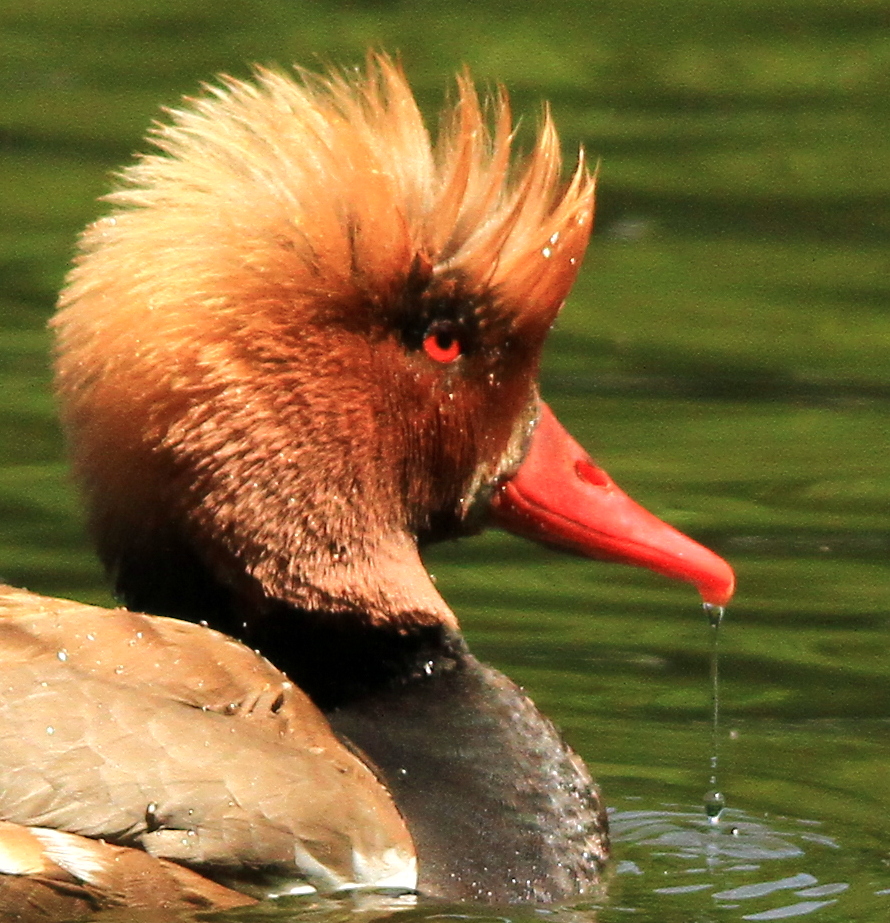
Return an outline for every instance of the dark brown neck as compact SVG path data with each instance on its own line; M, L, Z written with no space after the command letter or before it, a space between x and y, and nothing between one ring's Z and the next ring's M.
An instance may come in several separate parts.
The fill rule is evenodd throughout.
M390 690L407 690L429 675L452 670L469 655L462 635L442 625L372 626L357 618L354 613L318 613L295 610L283 605L260 621L251 624L241 633L246 643L260 651L293 680L325 712L347 707Z
M140 552L133 560L121 559L114 564L115 589L120 599L131 610L201 622L238 639L264 655L304 690L323 711L341 707L382 689L401 686L434 670L447 668L466 653L466 646L460 634L419 615L415 624L370 626L361 614L353 612L309 612L275 601L266 601L261 612L249 608L216 580L187 545L171 540Z
M221 585L188 543L173 530L153 534L143 541L134 539L126 545L119 541L108 543L99 542L100 556L112 581L116 596L129 610L205 623L223 632L238 637L239 618L232 594Z

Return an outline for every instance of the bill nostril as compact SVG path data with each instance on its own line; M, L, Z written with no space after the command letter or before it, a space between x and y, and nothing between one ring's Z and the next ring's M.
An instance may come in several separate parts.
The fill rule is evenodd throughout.
M575 463L575 471L580 479L593 486L606 488L612 485L611 480L605 472L594 464L588 459L582 459Z

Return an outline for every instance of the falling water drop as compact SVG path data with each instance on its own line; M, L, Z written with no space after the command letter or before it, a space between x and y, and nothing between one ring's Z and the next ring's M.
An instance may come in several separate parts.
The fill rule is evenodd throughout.
M720 792L715 789L707 791L704 797L704 805L706 814L710 822L714 824L718 822L726 803L725 796Z
M711 823L716 825L725 806L725 796L720 792L718 783L719 745L719 629L724 616L724 607L705 603L703 607L708 618L711 630L710 674L712 707L710 771L710 786L704 797L704 804L706 815Z

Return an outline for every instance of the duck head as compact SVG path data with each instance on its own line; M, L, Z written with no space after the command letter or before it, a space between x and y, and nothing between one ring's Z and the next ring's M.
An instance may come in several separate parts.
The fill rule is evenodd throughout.
M372 623L454 624L454 617L433 586L419 557L421 543L476 530L490 517L515 530L576 552L638 563L697 584L708 601L722 605L732 593L732 572L720 559L633 505L571 440L538 398L536 382L542 343L577 274L593 222L594 183L581 158L569 183L561 187L558 138L547 114L529 157L515 164L511 115L502 91L488 105L489 119L467 75L458 78L457 97L433 145L403 74L389 59L375 55L362 73L322 77L258 71L251 83L227 79L177 110L153 132L154 151L123 172L111 214L86 230L54 324L58 338L57 380L63 418L102 558L129 606L195 618L224 596L246 622L279 607L353 614Z

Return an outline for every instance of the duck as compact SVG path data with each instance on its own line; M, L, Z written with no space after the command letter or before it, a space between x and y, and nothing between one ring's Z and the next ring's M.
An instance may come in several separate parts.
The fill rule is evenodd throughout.
M166 114L149 135L150 150L120 173L108 214L85 229L53 323L59 410L95 544L122 608L105 609L3 586L0 597L0 919L68 919L115 907L161 911L226 909L285 894L373 893L494 904L566 902L597 891L610 849L602 796L583 761L515 683L475 658L422 560L427 545L497 526L572 554L637 565L694 585L707 605L723 607L734 593L734 574L726 561L635 504L565 430L538 392L541 347L579 271L593 224L595 180L582 155L565 182L556 128L546 109L530 153L518 157L509 100L502 88L484 101L465 70L433 139L398 61L374 52L362 68L318 73L257 68L248 79L222 77Z

